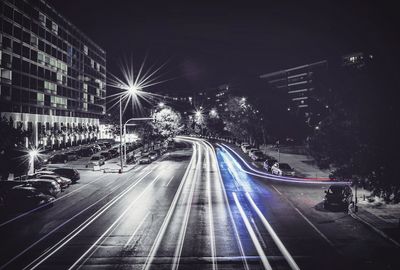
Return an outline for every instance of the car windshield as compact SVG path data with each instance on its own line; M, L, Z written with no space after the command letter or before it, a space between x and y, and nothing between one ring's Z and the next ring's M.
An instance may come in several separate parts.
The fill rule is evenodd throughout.
M285 163L281 163L280 165L279 163L279 168L282 169L287 170L291 170L291 167L289 165Z
M334 194L338 195L343 193L344 189L343 187L339 186L331 186L328 191L329 194Z

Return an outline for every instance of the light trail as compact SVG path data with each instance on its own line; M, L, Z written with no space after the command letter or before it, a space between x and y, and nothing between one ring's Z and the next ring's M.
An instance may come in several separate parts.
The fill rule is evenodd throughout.
M194 193L196 182L197 182L199 178L200 168L202 168L202 161L201 156L202 152L199 144L199 149L198 154L196 168L194 172L194 176L190 179L190 190L188 198L187 197L186 208L184 214L183 222L179 234L177 245L175 250L174 257L172 265L172 269L176 270L179 268L180 260L181 255L186 234L189 219L193 200Z
M179 198L182 192L184 186L187 181L189 174L195 170L194 161L197 157L197 144L193 146L193 152L192 157L187 168L179 186L174 196L173 200L167 213L162 224L154 242L147 257L142 269L146 270L150 269L151 265L158 250L167 228L170 222L172 216L174 212Z
M267 230L271 236L277 246L287 261L290 266L292 270L300 270L300 269L293 258L288 251L269 223L264 216L253 200L249 193L246 193L246 196L251 205L261 220Z
M147 213L140 223L130 237L126 243L124 247L127 248L130 244L134 237L137 233L141 227L144 223L146 219L150 216L151 212Z
M250 171L248 171L244 169L238 163L238 168L242 171L248 174L266 179L279 181L284 182L296 183L309 184L349 184L349 182L328 181L328 179L323 181L320 181L308 180L313 178L297 178L281 176L278 176L270 174L257 170L253 168L238 154L232 149L224 144L221 144L217 143L217 145L223 149L232 159L232 160L236 160L235 159L229 151L233 152L244 164ZM228 148L230 151L227 150Z
M63 238L50 248L44 252L33 261L27 265L24 269L35 269L52 256L57 252L86 228L96 220L106 211L126 194L140 183L145 177L151 173L154 169L147 173L139 179L134 183L129 186L122 192L107 203L82 223L66 236Z
M74 269L86 255L90 253L103 238L118 224L134 204L151 188L153 184L155 184L158 180L160 176L161 175L157 175L147 186L125 209L122 213L107 229L82 255L67 269L71 270Z
M207 188L208 204L208 212L209 226L209 230L211 241L210 246L211 244L211 250L212 262L213 270L214 270L218 269L216 261L216 248L214 230L213 209L211 191L211 166L210 159L211 153L209 149L208 150L207 145L205 145L205 149L207 150L206 160L207 166L207 180L206 178L207 183L206 190Z
M243 265L246 270L249 270L250 268L247 262L246 256L244 250L243 245L240 238L236 224L233 217L232 211L231 211L229 202L226 189L223 182L221 173L216 156L216 153L214 148L209 142L191 137L179 136L179 137L183 138L192 142L200 142L207 145L209 150L212 151L213 155L212 154L213 164L217 172L219 182L223 192L224 203L229 215L230 221L233 227L235 235L235 237L238 247Z
M251 238L254 245L260 257L262 263L265 269L269 270L273 270L264 252L258 239L241 205L239 201L235 192L232 193L236 205L243 220Z

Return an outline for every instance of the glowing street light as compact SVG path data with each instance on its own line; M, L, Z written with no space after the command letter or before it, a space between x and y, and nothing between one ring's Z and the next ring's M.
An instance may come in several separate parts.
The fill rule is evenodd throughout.
M33 148L28 150L29 162L29 170L28 174L35 173L35 161L39 155L39 150L35 148Z
M210 112L210 116L213 117L217 117L218 115L217 110L215 109L211 109Z
M159 102L158 105L161 109L162 108L165 106L165 103L163 102Z

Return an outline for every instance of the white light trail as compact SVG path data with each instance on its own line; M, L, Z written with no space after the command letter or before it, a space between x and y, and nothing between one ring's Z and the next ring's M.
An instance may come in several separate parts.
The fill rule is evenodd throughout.
M258 239L243 209L239 201L235 192L232 193L236 205L243 220L251 238L254 245L260 257L262 263L265 269L270 270L272 270L272 268L268 261L267 257L264 252Z
M267 230L271 236L277 246L287 261L290 266L292 270L300 270L299 266L296 263L278 236L264 216L253 200L249 193L246 193L246 196L251 205L261 220Z

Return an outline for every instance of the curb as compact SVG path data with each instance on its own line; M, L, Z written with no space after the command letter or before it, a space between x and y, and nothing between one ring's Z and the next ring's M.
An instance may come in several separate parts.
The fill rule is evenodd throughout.
M353 208L349 208L349 213L351 217L359 221L369 228L370 229L378 234L382 237L390 242L396 246L400 248L400 243L395 240L389 236L381 230L376 227L367 221L362 218L354 212L353 213Z

